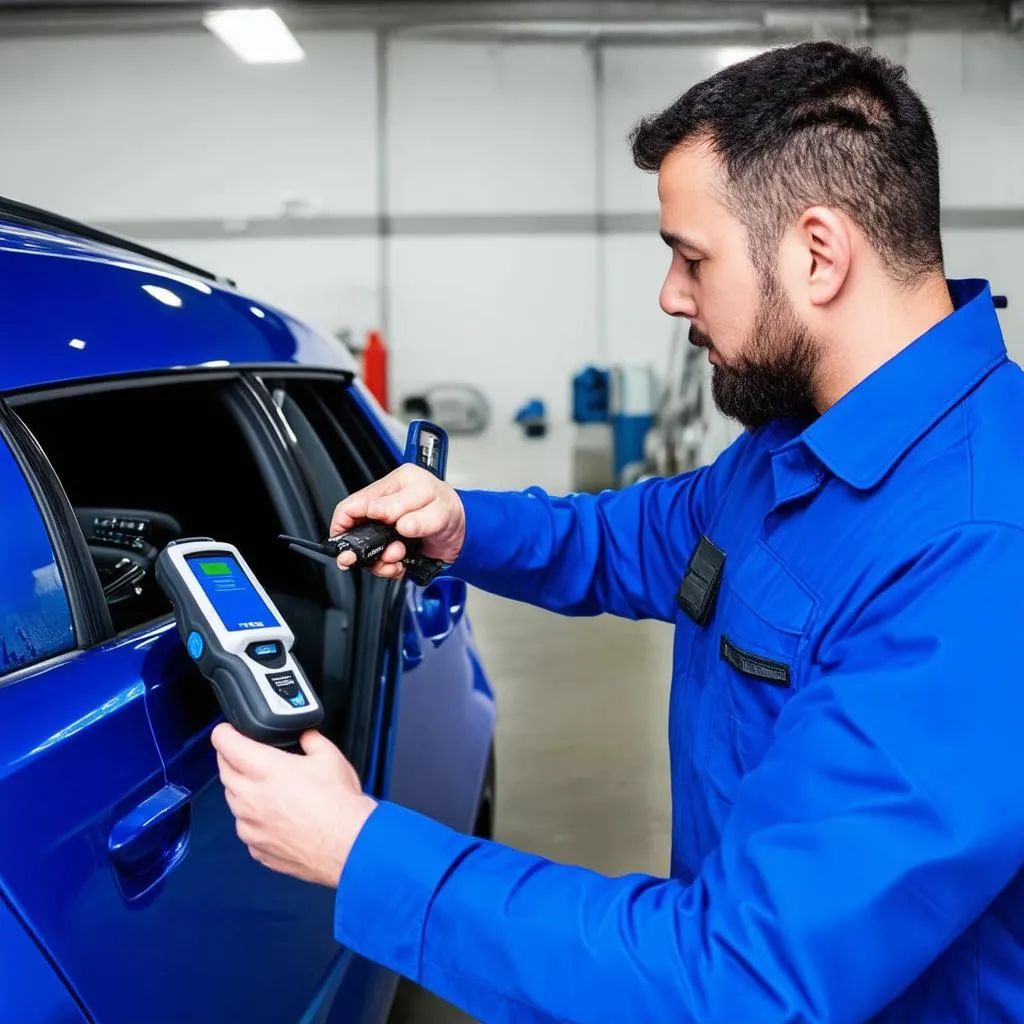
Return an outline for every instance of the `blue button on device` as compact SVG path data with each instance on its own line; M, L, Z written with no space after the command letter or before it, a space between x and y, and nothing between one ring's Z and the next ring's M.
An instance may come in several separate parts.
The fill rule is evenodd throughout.
M187 649L189 654L194 660L198 660L202 656L204 649L204 642L201 636L197 632L193 631L189 635L187 639Z

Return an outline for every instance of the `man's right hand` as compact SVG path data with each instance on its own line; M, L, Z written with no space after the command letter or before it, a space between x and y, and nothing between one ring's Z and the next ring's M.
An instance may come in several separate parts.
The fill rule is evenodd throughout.
M465 537L465 515L461 499L451 486L421 467L406 464L339 503L333 515L330 534L333 538L367 519L383 521L394 527L402 537L420 540L422 555L449 563L454 562L461 551ZM404 574L405 544L393 541L370 570L378 577L397 578ZM355 561L355 554L349 551L339 555L338 563L341 568L349 568Z

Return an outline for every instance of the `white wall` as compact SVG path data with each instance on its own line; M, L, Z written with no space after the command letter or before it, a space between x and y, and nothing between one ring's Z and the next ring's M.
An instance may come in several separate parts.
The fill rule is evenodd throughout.
M389 157L389 209L392 214L425 214L592 213L595 208L595 103L592 64L583 49L554 44L504 47L395 40L388 47L387 141Z
M393 216L591 214L595 211L595 127L592 65L583 51L558 45L502 48L394 40L388 50L387 100L388 210ZM526 235L488 234L397 236L390 240L390 334L394 349L393 383L399 395L427 382L464 381L480 384L493 399L497 416L508 420L517 404L538 393L550 403L555 417L567 415L570 376L592 356L596 331L595 235Z
M527 396L542 395L557 418L567 414L570 373L590 360L639 360L665 366L673 324L656 305L668 253L652 231L596 236L586 225L595 214L656 214L655 180L632 167L626 135L639 116L660 109L726 60L748 52L701 46L607 48L603 55L603 87L598 98L592 54L581 46L457 44L395 39L388 44L385 137L378 139L376 40L370 33L321 31L299 35L309 59L295 66L243 66L209 34L0 40L0 192L87 220L135 228L149 242L235 277L242 286L330 331L380 326L384 290L395 396L439 380L468 380L487 389L503 419ZM945 207L1024 209L1024 43L1017 37L947 34L879 39L878 46L909 66L911 80L931 106L942 149ZM988 276L1012 301L1003 317L1012 354L1024 358L1024 300L1015 271L1024 242L1024 229L955 228L945 232L950 274ZM330 218L373 218L383 210L396 219L399 234L382 243L371 230L331 234ZM289 197L314 226L305 233L289 220L274 238L245 235L245 223L281 217ZM380 141L389 156L383 180L376 160ZM543 231L523 230L523 218L539 218Z
M89 221L247 217L276 215L288 190L301 194L333 213L371 213L376 209L375 52L372 34L315 33L301 39L310 57L299 64L256 67L242 65L211 34L193 34L6 41L0 43L0 180L4 194L50 206Z

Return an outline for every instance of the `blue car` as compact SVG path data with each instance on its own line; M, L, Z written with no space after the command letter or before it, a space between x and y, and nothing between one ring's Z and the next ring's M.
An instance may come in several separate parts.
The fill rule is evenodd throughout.
M494 698L470 630L465 585L443 576L424 588L311 562L286 548L280 534L322 539L337 501L398 465L404 438L360 383L344 348L208 272L43 211L0 199L0 939L0 1020L19 1023L385 1021L398 979L338 945L332 937L333 891L271 872L254 861L236 836L208 736L222 716L210 686L188 657L152 568L159 551L175 537L207 536L236 544L296 633L295 653L326 708L322 730L353 762L367 791L415 808L464 832L492 833Z

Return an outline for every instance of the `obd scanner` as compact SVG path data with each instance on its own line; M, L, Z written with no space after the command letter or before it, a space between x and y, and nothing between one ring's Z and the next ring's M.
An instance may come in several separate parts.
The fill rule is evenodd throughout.
M170 542L157 557L154 575L174 608L178 631L192 660L211 684L227 721L248 737L277 746L295 746L302 731L318 726L323 718L323 708L291 651L295 636L235 546L206 538L190 538Z

